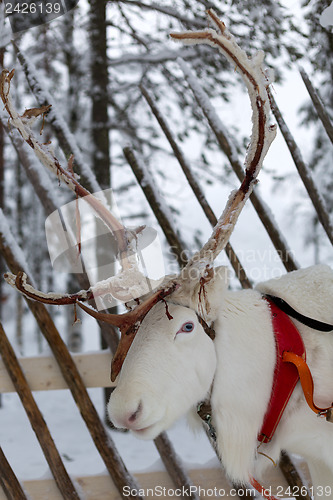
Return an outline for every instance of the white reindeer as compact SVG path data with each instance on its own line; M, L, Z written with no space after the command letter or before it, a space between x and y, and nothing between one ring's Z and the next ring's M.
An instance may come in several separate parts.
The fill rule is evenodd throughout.
M259 284L256 290L228 291L225 268L216 268L213 279L206 285L206 296L210 309L206 316L208 322L214 322L215 340L211 340L198 320L197 314L202 314L200 307L200 284L194 280L167 298L168 316L164 302L156 304L145 317L126 357L108 407L109 417L115 425L129 429L139 438L152 439L186 413L196 415L197 404L210 396L213 424L216 430L218 448L227 474L234 482L247 482L252 474L258 478L269 461L257 452L258 443L257 439L268 405L271 393L276 355L270 308L262 293L268 293L285 298L297 311L333 325L333 271L327 266L321 265L290 273L280 278ZM308 406L299 384L294 391L271 442L260 446L260 450L277 462L281 449L302 455L308 461L313 482L315 496L333 498L333 425L314 414ZM318 332L295 320L304 341L307 353L307 361L314 379L316 403L328 407L333 401L333 332Z
M110 418L116 426L128 428L138 437L146 439L154 438L184 414L195 415L197 404L209 397L211 402L212 418L217 437L217 446L228 476L235 482L247 482L253 475L257 477L263 473L267 460L261 452L277 461L282 450L298 453L308 460L313 482L313 495L333 498L333 427L328 421L318 417L307 405L300 384L296 386L271 441L258 447L258 438L271 397L276 360L276 345L270 306L263 293L282 298L301 314L333 325L333 272L327 266L318 266L294 272L280 278L258 285L256 290L233 292L228 291L225 268L212 269L211 264L226 243L246 196L242 192L243 183L237 193L232 195L210 239L203 248L188 264L182 277L167 282L163 303L156 294L150 306L148 298L137 310L137 322L131 329L125 321L119 349L113 360L113 379L119 373L117 386L110 399L108 410ZM257 172L274 133L266 118L258 117L269 101L266 97L260 97L259 73L263 75L260 57L251 61L239 54L234 40L213 12L209 11L209 16L219 31L188 32L174 37L189 43L207 43L217 47L242 69L253 107L253 127L251 145L245 162L247 179L251 177L250 171ZM333 402L333 332L319 332L295 320L304 343L316 390L315 396L317 404L328 408ZM214 324L216 336L212 341L203 324ZM172 289L171 284L180 285L177 290ZM259 131L264 121L265 131Z
M127 428L140 438L152 439L186 413L196 418L196 405L206 399L210 399L218 449L228 476L235 482L246 482L253 476L258 477L263 471L267 460L261 452L277 461L281 450L299 453L307 459L311 471L315 498L333 498L333 427L328 421L318 417L309 409L299 383L294 390L271 440L258 448L258 439L271 397L277 354L271 308L263 294L270 294L284 299L299 313L332 325L333 273L326 265L293 272L280 278L258 285L256 290L233 292L228 290L226 269L212 267L215 258L226 245L240 213L254 186L268 148L275 135L275 127L270 126L268 118L270 109L267 91L270 81L262 68L263 58L261 53L249 60L212 10L207 12L219 33L210 29L195 33L189 32L173 36L189 43L206 43L216 47L239 69L248 88L253 112L253 129L245 163L245 177L239 189L232 194L208 242L189 262L180 276L166 281L163 286L130 311L120 316L98 312L81 303L97 295L111 293L127 299L133 297L132 290L144 292L146 281L135 265L133 249L137 233L128 231L112 216L101 202L88 194L70 170L62 168L49 149L35 138L33 132L15 110L10 97L10 83L13 73L4 71L0 80L0 96L11 119L12 126L16 127L44 165L49 168L78 195L84 197L111 231L116 234L123 268L119 275L92 288L72 295L44 294L27 284L25 275L7 275L7 281L29 297L46 303L61 304L75 303L94 316L120 327L121 339L112 364L112 378L119 377L108 406L110 418L118 426ZM329 408L333 398L333 333L317 331L294 319L305 345L308 363L314 380L316 404ZM211 334L214 324L215 338Z

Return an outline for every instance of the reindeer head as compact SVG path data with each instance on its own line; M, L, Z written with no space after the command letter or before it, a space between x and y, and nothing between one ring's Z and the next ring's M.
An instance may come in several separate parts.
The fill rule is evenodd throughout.
M118 378L116 388L112 394L108 407L109 417L116 426L128 428L137 436L144 439L154 438L163 430L167 428L206 396L212 384L216 363L212 324L217 317L220 304L227 285L227 272L225 267L217 268L203 287L198 280L191 280L184 286L173 292L167 299L154 305L144 318L128 352Z

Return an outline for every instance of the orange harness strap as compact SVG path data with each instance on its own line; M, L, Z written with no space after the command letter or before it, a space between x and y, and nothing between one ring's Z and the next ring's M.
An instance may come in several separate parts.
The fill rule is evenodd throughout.
M299 377L305 398L311 410L320 416L326 416L326 420L333 422L333 404L329 407L325 408L321 408L316 405L313 400L314 390L314 385L312 376L309 368L305 360L300 356L292 352L284 351L282 357L283 362L292 363L297 369ZM271 495L267 494L267 491L255 478L251 477L250 480L251 485L267 500L278 500L277 498Z
M297 369L299 376L304 395L308 405L314 412L321 416L326 416L327 420L331 421L333 404L326 408L321 408L317 406L314 402L313 398L314 392L314 385L312 376L309 368L307 364L304 359L300 356L292 352L284 351L282 357L284 362L292 363Z
M296 312L280 298L265 295L265 298L270 304L274 329L277 345L277 362L280 372L286 370L283 367L284 363L291 363L297 369L297 373L293 375L293 380L286 392L282 399L282 407L280 402L276 397L274 401L278 411L273 411L273 417L269 420L271 414L266 415L262 429L258 436L258 440L264 442L269 442L272 437L287 403L299 378L305 398L310 408L319 416L326 416L326 421L333 422L333 402L330 407L324 408L317 407L313 400L314 390L313 379L309 368L305 360L305 349L299 333L292 321L288 317L287 313L306 324L321 331L327 331L332 330L332 325L328 325L305 317ZM209 425L211 435L215 441L216 439L215 429L211 426L211 406L203 401L198 407L198 415ZM279 500L274 496L269 494L269 490L266 490L255 478L250 476L250 484L267 500ZM280 380L280 384L279 388L286 389L286 381L290 375L289 372L287 379ZM297 350L301 355L295 353L286 349ZM271 398L270 406L274 406ZM267 428L269 432L265 431L267 424ZM281 302L284 310L281 309ZM276 405L276 398L278 402Z
M325 408L321 408L316 405L313 400L314 390L314 385L312 376L309 368L305 360L300 356L292 352L284 351L282 357L283 362L292 363L297 369L305 398L311 410L320 416L326 416L326 420L333 422L333 404L329 407ZM265 489L255 478L251 477L250 480L251 485L267 500L278 500L275 496L269 495Z
M255 478L251 477L250 478L250 484L256 489L259 494L267 500L278 500L275 496L268 494L268 490L265 489Z

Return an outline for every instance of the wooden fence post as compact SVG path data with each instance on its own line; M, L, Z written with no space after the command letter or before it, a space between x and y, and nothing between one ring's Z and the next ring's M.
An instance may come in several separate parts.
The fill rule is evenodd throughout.
M16 391L20 398L37 438L39 442L54 478L61 493L66 500L79 500L79 495L68 474L58 451L45 421L34 399L26 379L20 366L14 351L8 339L1 323L0 324L0 352L4 363L15 387ZM9 476L12 488L15 484L13 476Z
M6 458L6 457L1 447L0 448L0 484L4 491L8 500L28 500L15 474Z

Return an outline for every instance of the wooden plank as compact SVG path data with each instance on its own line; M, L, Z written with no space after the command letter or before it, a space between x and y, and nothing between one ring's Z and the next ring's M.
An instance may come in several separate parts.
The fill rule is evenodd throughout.
M171 499L179 499L180 497L169 476L166 471L159 471L155 472L134 474L144 492L147 498L156 498L159 496ZM77 478L76 481L80 486L84 496L85 500L121 500L121 495L117 491L110 478L104 475ZM196 487L200 487L210 493L207 489L225 489L227 492L230 489L223 475L221 469L203 469L189 471L191 477ZM27 481L23 483L24 489L32 500L40 500L46 498L49 500L63 500L55 487L54 482L50 479L37 481ZM200 500L212 498L201 491ZM6 498L0 490L0 500L6 500ZM165 492L165 494L158 494L159 491ZM159 489L153 492L154 488ZM149 487L150 491L147 491Z
M202 500L219 497L215 492L222 493L226 496L234 493L230 490L230 485L225 478L221 468L211 468L209 469L197 469L189 470L189 474L195 487L201 488L201 491L196 490ZM144 491L146 498L155 498L160 497L174 499L179 499L180 497L166 470L133 474ZM111 479L108 475L100 475L80 477L74 479L86 500L121 500L121 495L116 489ZM52 479L45 479L41 480L31 480L22 482L24 489L31 500L39 500L43 499L52 500L63 500ZM288 485L277 468L272 467L266 477L265 488L272 484L272 494L276 493L276 487L283 488L285 492ZM0 488L0 500L6 500L6 497Z
M32 391L51 390L66 389L68 387L62 375L58 364L53 356L37 356L35 357L23 357L19 358L19 362ZM79 371L84 383L88 388L99 387L109 387L116 386L110 380L110 371L111 355L109 351L99 351L94 353L76 354L71 355ZM14 386L9 376L2 359L0 359L0 393L16 392Z

